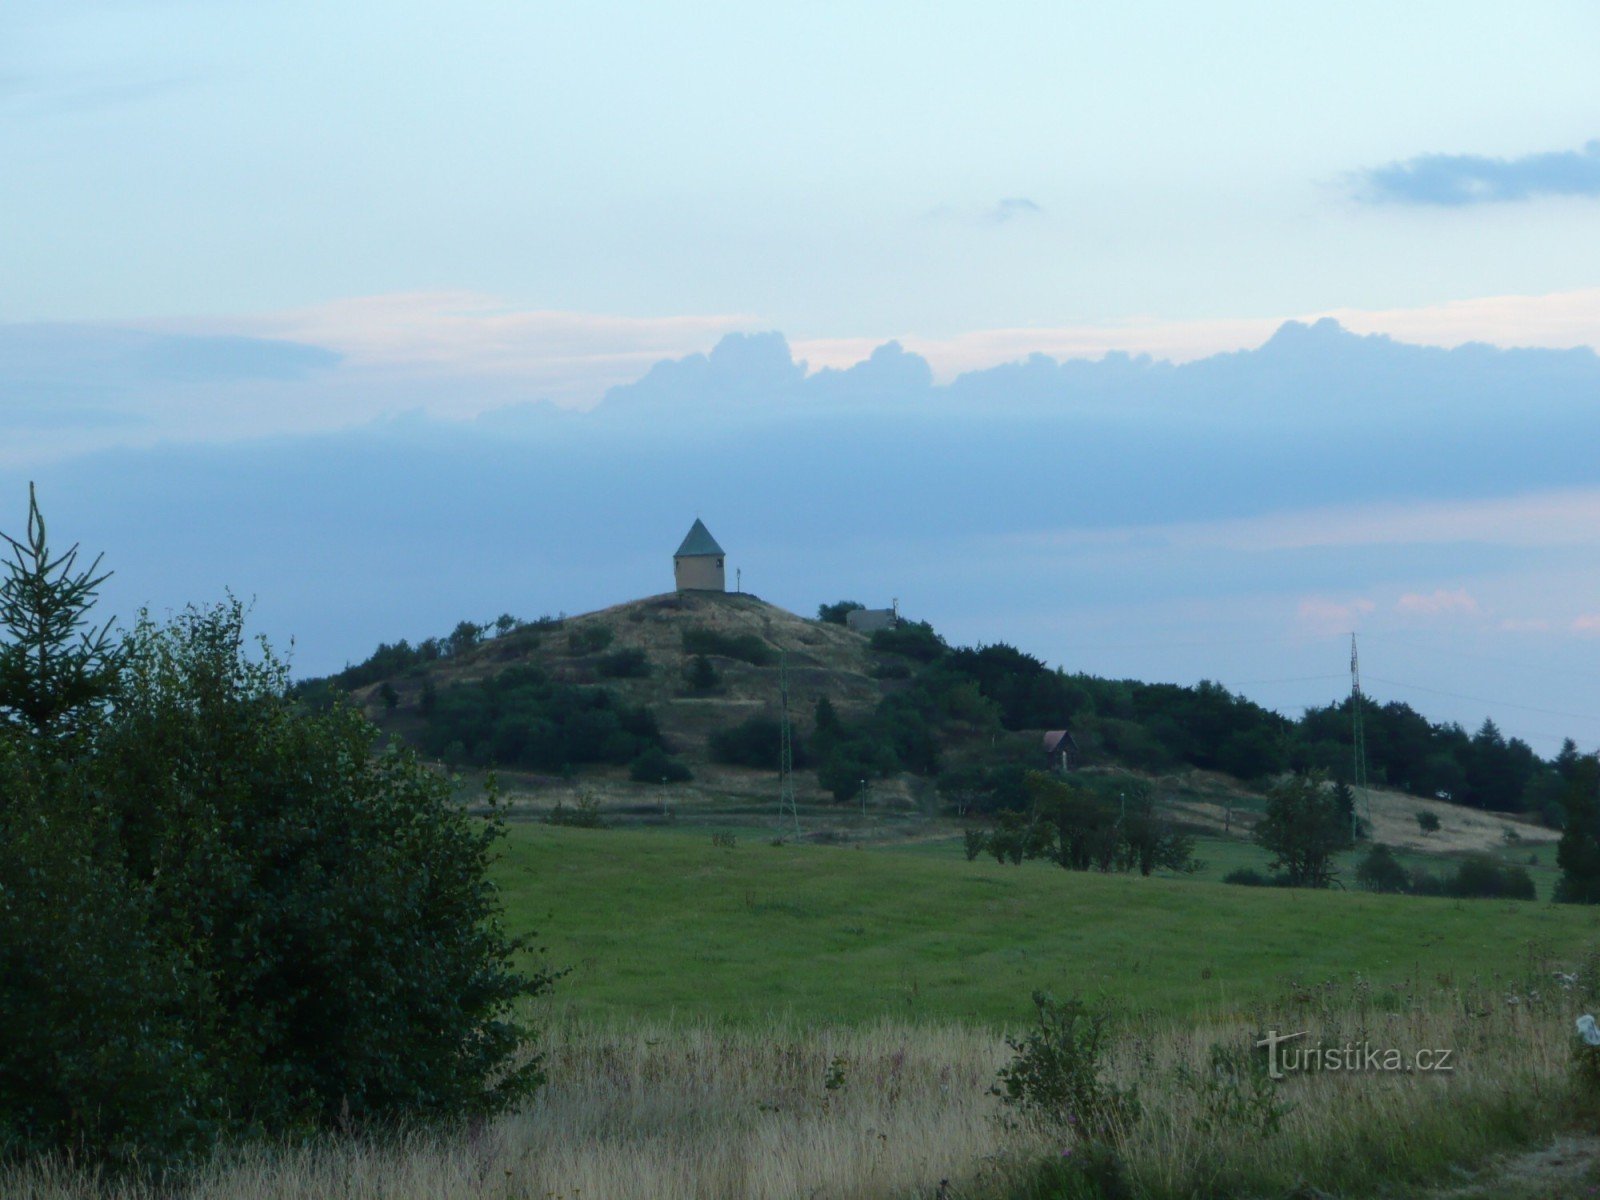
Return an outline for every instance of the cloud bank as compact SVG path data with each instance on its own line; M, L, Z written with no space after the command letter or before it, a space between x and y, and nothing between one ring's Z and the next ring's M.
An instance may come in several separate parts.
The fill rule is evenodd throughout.
M1576 150L1544 152L1507 159L1476 155L1427 154L1359 172L1356 177L1356 195L1366 202L1449 207L1524 201L1544 196L1600 197L1600 138Z

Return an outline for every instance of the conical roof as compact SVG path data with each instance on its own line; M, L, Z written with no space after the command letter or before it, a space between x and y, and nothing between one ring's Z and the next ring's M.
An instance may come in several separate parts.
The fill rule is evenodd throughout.
M725 553L701 520L697 518L673 557L706 556L724 556Z

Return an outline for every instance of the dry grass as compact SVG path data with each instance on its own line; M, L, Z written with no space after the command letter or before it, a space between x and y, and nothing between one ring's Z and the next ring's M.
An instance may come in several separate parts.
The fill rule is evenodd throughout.
M349 1138L301 1148L251 1149L219 1158L181 1191L185 1196L240 1200L416 1200L439 1197L641 1200L789 1200L1023 1196L1027 1170L1071 1145L1071 1131L1009 1119L989 1089L1009 1051L996 1034L966 1027L886 1024L871 1028L762 1031L638 1024L610 1028L576 1024L551 1031L545 1042L551 1081L527 1110L475 1133L371 1143ZM1575 1117L1572 1020L1584 992L1532 986L1376 990L1356 984L1298 989L1247 1021L1140 1021L1124 1028L1108 1074L1138 1092L1144 1115L1114 1139L1137 1195L1145 1197L1280 1196L1304 1182L1338 1195L1414 1195L1429 1185L1469 1185L1472 1167L1549 1140ZM1454 1069L1449 1074L1328 1071L1294 1075L1263 1090L1215 1068L1213 1045L1244 1050L1263 1028L1306 1029L1323 1046L1362 1042L1398 1050L1451 1049ZM54 1200L148 1197L150 1190L105 1182L62 1166L0 1173L0 1194Z
M248 1151L211 1165L187 1194L221 1200L417 1200L440 1197L624 1200L795 1200L935 1195L946 1177L963 1195L997 1180L997 1154L1039 1150L1038 1135L1001 1131L994 1122L999 1102L988 1092L1006 1049L992 1033L956 1027L893 1026L787 1034L635 1025L614 1030L580 1026L552 1032L545 1041L551 1081L527 1110L471 1135L442 1139L419 1137L374 1146L348 1140L310 1148ZM60 1200L144 1196L140 1190L112 1188L68 1169L0 1174L0 1195Z

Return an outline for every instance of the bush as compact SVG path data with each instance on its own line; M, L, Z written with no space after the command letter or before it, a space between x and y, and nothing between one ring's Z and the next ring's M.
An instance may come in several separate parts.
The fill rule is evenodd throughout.
M376 752L374 728L346 704L316 713L289 698L286 671L263 646L248 652L237 602L184 613L163 628L142 617L123 643L117 680L92 741L67 752L0 733L0 1012L27 1025L28 1037L0 1039L0 1152L60 1149L110 1164L162 1170L228 1132L264 1134L476 1118L502 1110L528 1095L541 1076L512 1006L549 985L548 975L523 976L511 967L520 943L505 937L486 865L501 825L471 817L455 801L450 784L404 752Z
M873 651L884 654L894 654L920 662L931 662L943 656L947 651L946 643L927 622L902 622L893 628L876 630L871 636L870 646Z
M964 853L967 861L974 861L983 854L988 844L988 836L986 832L980 829L968 828L963 831Z
M625 648L602 656L596 663L596 669L600 675L609 678L643 678L650 676L650 664L647 656L643 650L636 648Z
M866 606L856 601L844 600L831 604L823 604L819 606L817 619L822 622L846 626L848 614L852 611L861 610Z
M1267 874L1251 868L1238 868L1224 876L1222 882L1239 886L1260 887L1288 886L1282 876Z
M597 653L606 649L612 644L615 634L609 627L602 625L589 625L568 633L568 647L571 654L578 655Z
M1434 812L1427 810L1418 810L1415 815L1421 834L1436 832L1441 828L1440 818Z
M698 693L708 692L716 688L722 680L709 660L705 655L695 655L686 667L684 673L685 681L691 691Z
M1090 1008L1077 998L1062 1002L1041 991L1032 994L1037 1016L1034 1029L1020 1039L1006 1038L1014 1057L998 1074L1002 1101L1043 1125L1058 1130L1071 1130L1080 1138L1102 1141L1125 1129L1139 1116L1140 1108L1134 1091L1120 1089L1103 1078L1112 1018L1106 1010Z
M1519 865L1500 863L1485 855L1470 855L1460 863L1453 874L1444 883L1443 894L1458 898L1495 898L1531 900L1536 899L1536 891L1532 880L1525 869Z
M1376 843L1368 851L1357 868L1356 877L1359 885L1368 890L1383 893L1397 893L1407 891L1410 884L1410 878L1405 868L1396 858L1388 846Z
M758 666L770 665L776 658L771 646L754 634L728 635L715 630L703 628L685 629L682 635L683 650L690 655L718 656L739 660Z
M714 732L709 739L709 748L712 759L718 763L775 771L780 770L781 724L778 718L763 714L757 714L730 728ZM800 739L792 736L793 765L798 768L806 762L805 751Z
M630 778L636 782L656 784L686 782L694 778L690 769L679 760L671 757L660 747L650 747L630 765Z

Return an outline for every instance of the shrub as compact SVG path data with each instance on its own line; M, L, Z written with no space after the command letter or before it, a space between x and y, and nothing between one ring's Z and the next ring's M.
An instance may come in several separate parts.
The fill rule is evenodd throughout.
M1112 1018L1106 1010L1090 1008L1077 998L1059 1002L1045 992L1033 993L1037 1024L1022 1039L1006 1038L1014 1057L998 1074L1003 1101L1043 1125L1060 1130L1070 1129L1079 1137L1099 1141L1127 1128L1139 1116L1140 1108L1134 1091L1121 1089L1103 1078Z
M686 666L684 673L685 681L691 691L699 693L709 692L718 686L721 680L719 675L710 661L705 655L695 655Z
M1406 869L1396 858L1388 846L1376 843L1368 851L1357 868L1356 875L1358 884L1367 890L1384 893L1396 893L1408 890L1410 880Z
M682 640L684 652L693 655L719 656L739 660L758 666L770 665L776 657L771 647L759 637L753 634L728 635L715 630L703 628L691 628L683 631Z
M630 777L633 781L656 784L686 782L694 778L690 769L678 759L670 757L660 746L654 746L643 752L630 766Z
M965 857L968 862L974 861L987 849L988 837L986 832L980 829L972 828L966 828L963 835Z
M596 662L596 669L600 675L609 678L643 678L650 676L650 664L647 656L641 648L625 648L604 655Z
M1419 831L1424 834L1436 832L1441 828L1440 818L1434 812L1427 810L1419 810L1414 814L1419 827Z
M165 628L142 617L129 637L113 717L97 741L93 774L114 815L128 872L149 892L165 933L206 983L190 1030L210 1069L215 1099L232 1121L266 1130L394 1120L453 1119L491 1113L519 1101L540 1079L537 1058L517 1065L527 1032L508 1015L516 1001L547 986L545 976L524 977L510 967L516 947L498 925L499 904L486 867L502 826L470 817L455 801L451 785L404 751L376 753L374 728L349 706L310 716L285 700L287 672L263 645L247 654L242 608L236 603L187 611Z
M1267 874L1251 868L1238 868L1224 876L1222 882L1240 886L1265 887L1287 886L1281 876Z
M1531 900L1536 898L1535 885L1525 869L1519 865L1499 863L1486 855L1469 855L1457 867L1454 873L1444 882L1444 894L1458 898L1497 898Z
M822 622L840 625L846 625L849 612L864 609L865 605L848 599L831 604L823 604L819 606L817 619Z
M709 739L709 750L713 760L720 763L776 771L780 769L781 725L777 718L763 714L757 714L732 727L714 732ZM805 749L799 738L792 736L793 765L798 768L807 763Z
M163 628L142 616L122 643L118 675L91 742L65 748L0 736L0 1011L29 1037L0 1039L0 1154L58 1149L105 1163L162 1171L229 1132L262 1134L475 1118L504 1109L527 1095L541 1075L512 1006L549 985L548 975L523 976L510 965L520 943L505 937L486 864L501 825L471 817L455 801L450 784L406 753L377 753L374 728L347 704L315 712L289 698L286 671L263 646L247 653L241 606L189 609Z
M897 655L920 662L931 662L947 653L947 644L927 622L902 622L892 628L876 630L870 638L871 649L879 653Z
M591 624L569 632L567 639L569 652L575 655L584 655L603 651L611 645L615 636L613 630L603 625Z

